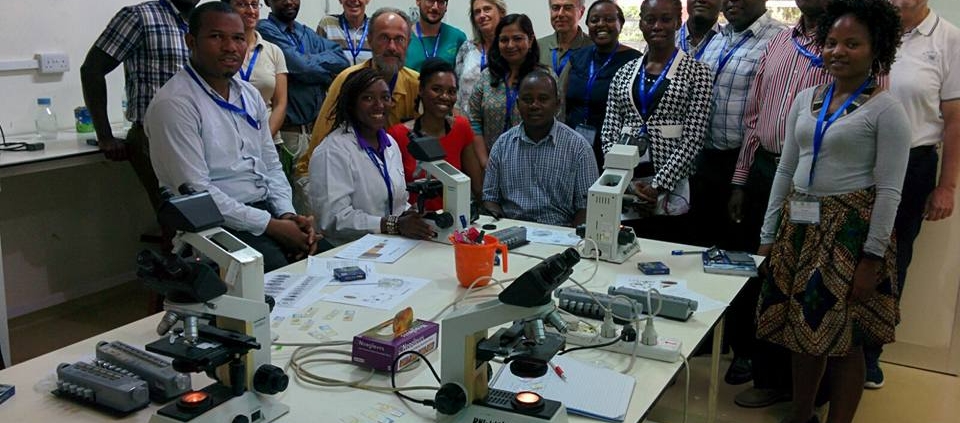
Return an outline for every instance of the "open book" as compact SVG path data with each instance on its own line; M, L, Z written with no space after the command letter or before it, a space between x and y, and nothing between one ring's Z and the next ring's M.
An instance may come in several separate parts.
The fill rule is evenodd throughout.
M569 413L612 422L623 422L636 382L634 378L609 369L602 368L565 356L557 356L551 361L563 369L566 380L561 379L554 371L548 369L547 375L537 378L521 378L510 373L509 366L501 366L490 387L512 392L523 391L535 391L545 398L562 402Z

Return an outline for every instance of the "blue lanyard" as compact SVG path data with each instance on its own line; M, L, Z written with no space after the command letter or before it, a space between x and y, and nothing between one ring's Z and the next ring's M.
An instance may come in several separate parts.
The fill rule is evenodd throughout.
M286 36L291 43L295 46L300 54L305 54L305 50L304 46L297 37L295 37L293 33L289 32L278 24L275 21L271 20L275 27Z
M253 70L258 59L258 57L264 45L260 44L255 47L255 48L250 60L246 72L241 68L239 71L241 78L245 81L249 82L252 75Z
M480 70L483 71L487 66L486 62L487 60L485 47L481 45L480 48Z
M595 69L595 59L599 51L595 45L593 48L593 53L590 61L588 78L586 84L585 102L586 106L586 111L584 119L585 121L590 115L590 103L593 87L601 71L608 65L609 65L619 49L620 44L618 42L599 69Z
M163 4L174 17L182 34L185 34L189 32L189 27L180 14L174 7L170 2L170 0L161 0L160 3Z
M687 38L687 26L685 22L681 27L679 36L680 38L680 47L685 53L689 53L691 47ZM699 61L703 55L706 50L705 46L709 43L715 33L713 33L708 37L702 40L698 47L697 52L693 55L694 59Z
M810 67L823 68L824 63L822 57L810 51L799 43L799 41L794 37L790 37L798 53L810 60Z
M571 57L568 50L558 62L558 48L551 49L552 55L552 63L555 74L559 76L569 61Z
M814 178L815 167L825 134L828 129L863 92L873 80L872 74L863 82L829 118L826 117L827 111L832 100L835 87L835 82L830 85L823 101L817 120L814 134L813 145L813 153L808 182L808 186L811 186Z
M393 215L393 196L392 183L387 163L385 159L385 153L383 153L384 158L381 167L381 162L378 158L377 152L369 145L359 132L358 128L354 127L354 130L357 137L358 143L364 150L377 169L386 186L388 197L388 205L387 209L388 215ZM384 130L380 129L377 134L381 152L386 150L388 140L386 139Z
M350 29L345 17L340 14L340 22L350 53L353 58L353 63L356 64L357 57L359 56L362 51L362 47L367 37L369 20L365 16L362 30L362 34L357 44L354 44L351 35Z
M508 72L503 81L506 93L506 111L503 132L505 132L511 127L510 123L511 123L512 112L518 96L518 90L509 85L510 75Z
M641 61L638 89L638 93L641 106L641 115L646 122L649 108L652 104L657 91L662 84L677 54L677 50L675 49L669 60L664 66L659 76L649 90L646 89L646 75L645 64L646 60ZM645 134L647 131L647 126L645 122L640 131Z
M423 39L421 27L420 22L416 22L416 31L417 35L422 47L426 58L430 58L437 57L439 45L441 40L441 34L442 26L438 29L433 50L432 55L428 53Z
M728 39L724 36L724 44L722 49L721 47L721 55L718 59L718 65L714 81L714 85L716 82L723 70L736 51L748 40L752 37L752 33L748 33L740 39L740 41L730 50L725 54L722 53L726 48L728 43Z
M261 126L259 121L255 119L247 112L244 99L241 92L240 95L241 106L238 107L213 95L203 84L200 79L189 66L185 66L184 68L191 77L207 94L218 106L233 113L243 116L248 124L256 130L260 130Z

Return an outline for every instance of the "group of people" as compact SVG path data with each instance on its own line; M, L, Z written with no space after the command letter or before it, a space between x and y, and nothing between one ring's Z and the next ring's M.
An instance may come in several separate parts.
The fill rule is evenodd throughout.
M198 0L152 0L120 10L90 50L81 70L85 101L93 118L101 148L110 159L131 161L155 208L160 204L159 188L188 184L210 192L225 218L226 227L263 254L267 270L370 233L397 234L420 240L436 236L406 191L407 183L423 176L406 148L414 138L437 137L452 165L470 176L472 197L493 215L571 227L585 222L588 192L604 165L604 152L626 140L645 150L628 193L634 198L623 222L647 238L758 252L768 258L729 308L726 336L736 356L725 378L729 384L755 383L735 398L742 407L761 407L792 398L794 411L784 421L802 423L815 420L814 406L830 401L830 422L851 422L864 387L879 388L884 382L878 363L881 345L892 341L904 279L921 222L951 216L960 161L960 53L948 46L960 43L960 31L929 9L925 0L797 0L802 17L790 28L772 18L763 0L686 0L688 20L682 21L682 0L643 0L639 25L647 47L641 52L618 40L627 20L615 0L547 0L553 34L537 39L529 16L509 13L503 0L469 0L472 39L443 21L449 0L419 0L416 22L399 9L384 6L367 16L368 0L340 0L343 12L322 18L315 30L297 21L301 0L265 0L271 12L263 18L258 0L225 0L197 6ZM114 139L107 120L105 75L122 63L126 71L127 119L134 123L125 140ZM426 212L443 208L442 200L426 201Z

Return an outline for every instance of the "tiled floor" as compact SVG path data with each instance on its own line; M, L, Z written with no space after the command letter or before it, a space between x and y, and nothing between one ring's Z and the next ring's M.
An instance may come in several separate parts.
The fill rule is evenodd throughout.
M149 294L137 283L129 283L108 291L10 320L12 362L17 363L146 316L149 302ZM889 364L883 364L887 385L881 390L864 392L855 423L954 423L960 420L960 378ZM733 386L720 383L718 423L777 423L790 405L783 403L763 409L747 409L734 406L733 397L749 385ZM688 411L688 423L704 422L706 417L709 357L695 357L691 362L691 387ZM650 413L647 422L668 423L682 423L683 371L681 377L663 396L657 405ZM720 365L725 370L729 362L726 358Z

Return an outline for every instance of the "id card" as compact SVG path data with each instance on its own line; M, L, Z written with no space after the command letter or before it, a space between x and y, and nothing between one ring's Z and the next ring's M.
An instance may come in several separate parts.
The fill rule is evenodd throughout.
M791 222L799 224L810 224L815 225L820 223L820 202L814 197L807 196L790 201L790 218Z
M596 128L590 125L580 124L576 126L575 130L581 135L592 145L595 139L596 135Z

